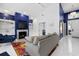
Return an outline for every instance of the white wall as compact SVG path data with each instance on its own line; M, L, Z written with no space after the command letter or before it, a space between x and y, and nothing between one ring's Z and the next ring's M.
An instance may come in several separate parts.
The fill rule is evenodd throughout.
M59 34L59 4L54 4L56 3L53 4L47 8L43 11L41 13L38 17L33 20L35 20L33 24L33 31L29 31L31 32L31 34L35 35L39 35L39 31L40 27L39 29L39 23L42 22L46 22L46 34L55 32ZM43 14L43 16L40 15ZM38 10L38 12L39 12L39 11Z
M2 20L4 19L0 19L0 34L7 35L15 35L15 21L9 20L4 20L6 19Z

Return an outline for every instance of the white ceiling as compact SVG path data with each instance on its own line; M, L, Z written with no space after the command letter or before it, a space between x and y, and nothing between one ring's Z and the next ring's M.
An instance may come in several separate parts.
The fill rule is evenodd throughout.
M2 12L6 13L6 10L9 14L14 14L14 12L18 12L28 15L32 17L36 17L40 15L44 10L47 10L45 9L53 5L52 3L0 3L0 12ZM9 11L7 11L7 10L8 10Z
M65 13L70 11L77 10L79 9L79 3L61 3L62 6Z
M0 3L0 12L2 12L6 13L5 10L8 10L9 15L10 14L14 14L14 12L19 12L30 16L31 17L36 17L43 13L46 9L53 5L55 3ZM79 3L61 3L62 6L65 13L71 11L79 9ZM51 9L51 8L50 7L50 9ZM53 10L52 9L52 11L53 11Z

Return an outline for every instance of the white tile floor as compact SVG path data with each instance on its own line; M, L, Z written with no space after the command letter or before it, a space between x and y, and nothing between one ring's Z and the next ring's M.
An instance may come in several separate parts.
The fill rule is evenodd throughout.
M71 36L67 36L63 38L62 38L59 43L59 45L56 49L52 54L52 56L79 56L79 38L72 38Z

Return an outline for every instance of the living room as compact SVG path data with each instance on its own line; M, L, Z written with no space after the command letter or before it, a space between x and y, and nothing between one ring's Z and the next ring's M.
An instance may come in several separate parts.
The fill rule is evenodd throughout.
M51 52L53 50L58 43L59 40L59 4L58 3L55 3L53 4L53 3L0 3L0 26L1 28L0 28L0 42L1 44L0 45L1 49L0 49L0 53L1 55L10 55L10 56L24 56L24 55L27 56L27 55L49 55ZM50 40L48 41L48 39L51 39L51 37L56 38L54 39L56 41L56 43L53 43L54 44L55 44L54 47L52 47L52 44L48 44L46 45L46 43L44 43L46 46L45 48L47 48L48 45L51 46L49 47L50 49L46 49L46 51L43 54L42 51L44 51L45 50L44 47L42 48L42 45L40 44L40 42L43 43L41 39L44 39L47 38L46 42L48 42L48 43L51 42L52 43L53 41ZM33 44L30 46L30 47L28 47L30 44L28 43L28 41L32 42ZM32 51L34 47L35 47L35 49L37 48L37 50L36 51L34 50L35 52ZM28 52L29 50L28 48L31 48L32 50L31 50L31 52ZM41 45L40 47L41 47L41 49L38 49L39 47L38 46L39 46L39 44ZM37 47L34 46L34 44L36 45L36 44L38 44L38 46ZM55 34L57 37L54 36ZM57 41L55 39L57 38ZM35 39L34 41L32 39ZM6 49L5 47L7 47ZM32 49L31 47L33 47ZM50 47L52 47L52 48L50 48ZM7 48L9 48L8 50ZM32 52L34 53L32 54ZM50 36L53 35L53 36ZM49 38L46 37L49 37ZM40 39L37 38L40 38ZM38 41L39 40L39 42ZM41 50L41 49L43 49ZM46 51L48 51L46 52ZM37 40L38 39L38 40ZM40 40L41 40L41 41ZM33 41L33 42L32 41ZM37 42L38 42L38 43ZM33 46L32 45L33 45ZM51 49L51 50L50 50ZM27 51L28 50L28 51ZM38 50L38 51L37 51ZM37 51L37 52L36 52ZM40 51L40 52L39 52ZM38 53L37 52L38 52ZM31 53L31 54L30 53Z
M79 42L78 38L79 33L78 29L79 30L78 26L79 22L78 19L79 11L78 9L79 5L74 3L68 3L70 4L64 3L0 3L0 55L3 56L70 56L74 55L75 56L79 55L78 50L79 49L78 46Z

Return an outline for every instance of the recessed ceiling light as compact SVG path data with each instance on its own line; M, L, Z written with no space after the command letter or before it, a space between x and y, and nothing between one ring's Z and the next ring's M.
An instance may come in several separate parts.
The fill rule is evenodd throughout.
M5 13L9 13L9 10L5 9L4 11Z
M71 15L76 15L76 12L72 12Z

